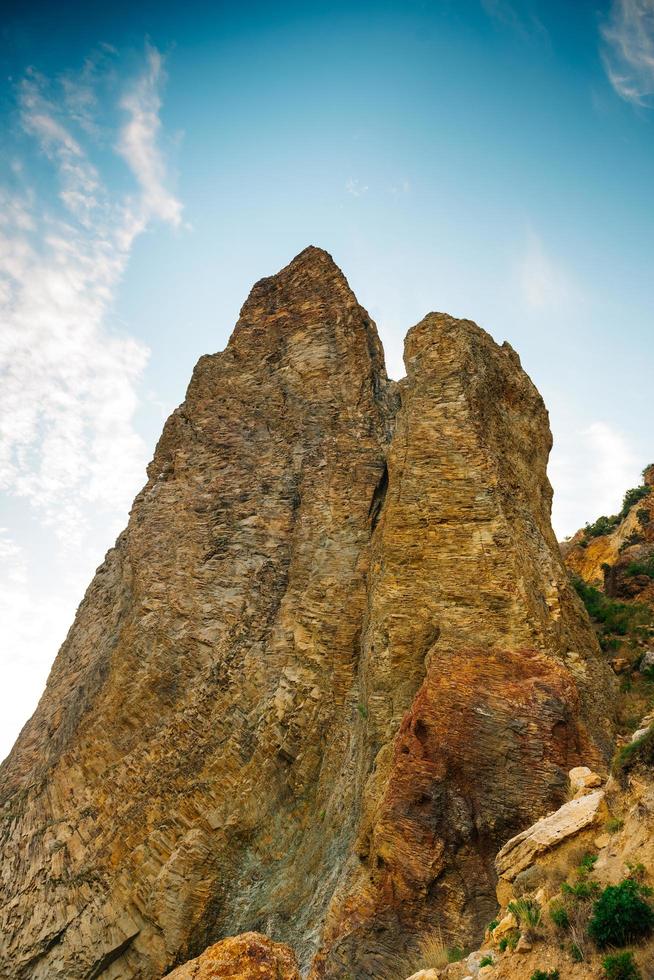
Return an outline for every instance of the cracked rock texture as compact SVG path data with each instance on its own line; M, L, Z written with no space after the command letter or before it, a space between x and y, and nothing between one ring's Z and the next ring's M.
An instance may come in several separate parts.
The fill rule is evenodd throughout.
M550 525L551 492L545 469L551 441L545 407L514 352L468 321L431 313L406 336L406 379L389 383L376 330L327 252L309 247L277 275L255 284L225 351L199 360L182 406L168 419L126 529L94 577L50 675L45 694L0 771L0 975L8 980L155 980L226 936L254 930L290 945L313 977L375 977L387 959L439 924L447 937L463 943L480 931L495 908L494 853L507 839L564 800L567 770L583 761L602 771L609 748L611 682L584 611L569 584Z
M301 980L294 954L287 946L273 942L266 936L251 932L225 939L204 951L201 956L188 962L167 975L167 980L217 980L217 978L232 978L232 980Z

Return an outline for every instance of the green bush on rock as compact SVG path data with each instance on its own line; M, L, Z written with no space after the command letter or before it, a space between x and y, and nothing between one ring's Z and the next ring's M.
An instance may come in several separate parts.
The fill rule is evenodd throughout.
M599 948L610 946L621 947L649 936L654 930L654 911L645 898L651 894L651 890L633 879L629 878L616 885L608 885L594 903L591 917L588 926L588 932Z
M606 980L642 980L641 975L635 963L631 952L624 952L610 955L605 958L602 963Z

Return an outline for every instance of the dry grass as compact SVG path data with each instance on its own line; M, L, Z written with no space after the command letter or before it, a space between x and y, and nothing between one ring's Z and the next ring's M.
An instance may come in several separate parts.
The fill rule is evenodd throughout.
M387 966L384 975L384 980L403 980L422 970L442 968L453 960L453 951L448 948L443 941L441 930L437 929L422 938L417 949L398 956Z

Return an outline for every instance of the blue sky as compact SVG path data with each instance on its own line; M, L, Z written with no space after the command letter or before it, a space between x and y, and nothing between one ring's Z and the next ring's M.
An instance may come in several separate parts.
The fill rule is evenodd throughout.
M126 4L15 5L0 27L0 197L0 757L32 709L90 576L121 529L166 415L181 401L196 358L224 346L252 282L276 271L310 242L329 249L378 324L392 377L402 376L402 340L408 328L433 308L473 319L516 348L549 406L555 443L550 472L555 491L554 522L560 536L620 504L622 494L654 456L651 425L654 115L654 0L559 3L548 0L455 0L364 2Z

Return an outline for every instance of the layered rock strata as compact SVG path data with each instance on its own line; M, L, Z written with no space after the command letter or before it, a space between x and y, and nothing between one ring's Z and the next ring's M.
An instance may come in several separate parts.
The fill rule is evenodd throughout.
M315 977L377 977L391 952L409 946L436 923L455 941L477 933L495 907L493 856L502 842L564 799L566 772L583 759L601 771L608 748L610 680L584 612L567 579L549 523L551 494L545 470L551 442L545 407L513 350L468 321L431 313L406 337L406 379L389 383L375 327L327 253L310 247L276 276L255 284L225 351L199 360L182 406L168 420L126 529L95 575L51 672L43 698L0 771L2 865L0 889L0 976L41 979L154 980L224 937L255 929L292 946Z

